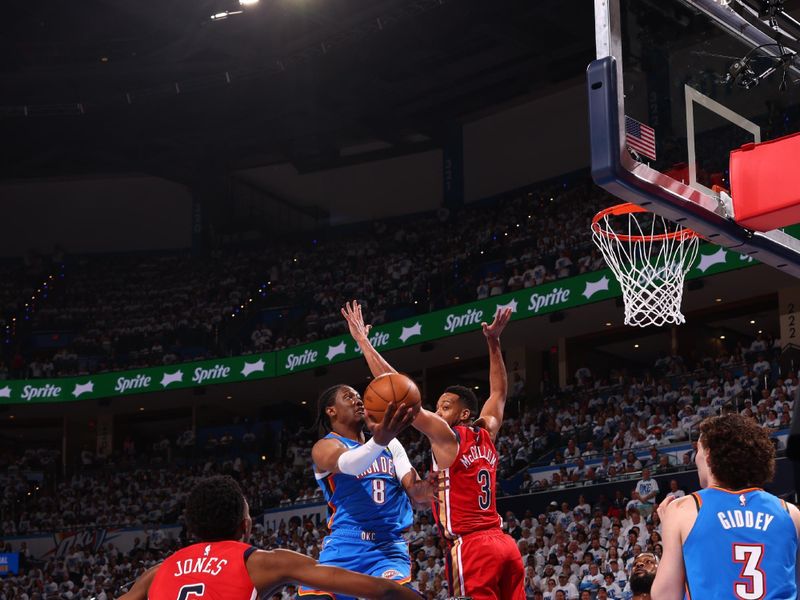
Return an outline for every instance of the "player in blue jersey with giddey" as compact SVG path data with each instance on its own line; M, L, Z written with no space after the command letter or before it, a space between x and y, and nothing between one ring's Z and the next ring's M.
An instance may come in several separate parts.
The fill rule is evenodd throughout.
M412 422L420 408L398 407L390 402L381 422L370 422L365 419L364 405L357 391L348 385L336 385L323 392L319 400L319 426L324 436L311 449L315 476L329 506L329 534L324 540L319 559L320 564L342 567L361 573L408 583L411 579L409 549L401 533L413 524L412 502L427 509L436 491L433 477L428 481L420 480L395 436ZM302 597L335 598L340 599L348 597L302 587L298 592ZM363 431L365 423L369 423L372 436L367 442Z
M663 554L651 592L652 600L681 600L685 596L691 600L795 600L797 596L796 574L800 510L760 488L774 476L775 454L768 432L753 420L736 414L709 418L701 423L696 462L702 490L677 500L668 496L658 508L662 523Z

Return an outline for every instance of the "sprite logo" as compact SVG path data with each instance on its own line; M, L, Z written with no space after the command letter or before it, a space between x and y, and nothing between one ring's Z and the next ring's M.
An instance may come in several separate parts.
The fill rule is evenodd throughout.
M446 318L444 330L450 332L452 332L460 328L481 323L483 319L483 311L481 310L471 308L463 315L449 314Z
M533 293L528 304L528 310L534 313L538 313L543 308L565 303L569 301L570 294L570 290L565 288L554 288L551 292L544 294Z
M309 348L300 354L289 354L285 364L285 368L292 371L298 366L313 364L317 359L319 353L316 351Z
M47 384L43 386L25 385L22 392L22 400L29 401L33 399L44 398L56 398L61 394L62 388L52 384Z
M129 390L134 390L146 388L150 385L152 378L143 374L139 374L134 377L126 378L128 377L120 377L116 380L116 384L114 390L120 393L123 393Z
M210 380L225 378L230 374L231 368L216 363L213 368L205 368L199 367L194 370L194 374L192 378L192 381L199 384L205 381Z

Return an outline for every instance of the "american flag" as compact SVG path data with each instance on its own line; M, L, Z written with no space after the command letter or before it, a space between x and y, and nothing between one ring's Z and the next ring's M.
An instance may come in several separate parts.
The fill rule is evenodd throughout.
M626 115L625 118L625 124L626 142L629 148L634 151L653 160L656 160L656 152L655 133L654 129Z

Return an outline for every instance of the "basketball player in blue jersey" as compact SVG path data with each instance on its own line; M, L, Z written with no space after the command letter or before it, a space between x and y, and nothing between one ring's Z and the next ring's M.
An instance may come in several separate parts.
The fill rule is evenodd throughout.
M412 422L419 410L418 406L397 408L393 402L388 405L382 421L366 420L364 405L357 391L348 385L336 385L323 392L319 400L319 426L326 435L313 446L312 455L315 476L329 506L330 515L328 523L330 534L324 540L319 559L320 564L340 567L364 574L391 579L405 585L411 581L411 564L407 544L401 534L413 524L412 502L427 509L435 494L434 477L429 481L420 480L395 436ZM302 587L298 591L301 597L347 599L351 597ZM366 421L373 436L366 441L363 429Z
M767 432L753 420L736 414L709 418L701 423L696 462L702 490L677 500L668 496L658 508L662 523L663 554L651 592L653 600L704 600L793 600L797 598L796 574L800 510L760 488L773 478L775 465L774 448Z

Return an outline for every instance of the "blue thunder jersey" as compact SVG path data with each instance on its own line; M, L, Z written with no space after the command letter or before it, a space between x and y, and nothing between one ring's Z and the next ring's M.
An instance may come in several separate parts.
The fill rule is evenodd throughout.
M411 526L413 519L413 513L410 501L402 485L396 476L392 453L386 447L373 462L371 466L357 477L341 473L320 473L315 469L315 475L329 508L328 526L332 535L362 532L369 538L371 533L380 538L400 538L403 531ZM361 443L342 437L332 432L324 437L338 440L349 449L359 447Z
M797 531L785 502L761 489L754 488L732 491L712 487L691 494L698 508L698 516L683 546L687 587L686 594L689 599L794 600L798 597L795 574L798 546Z

